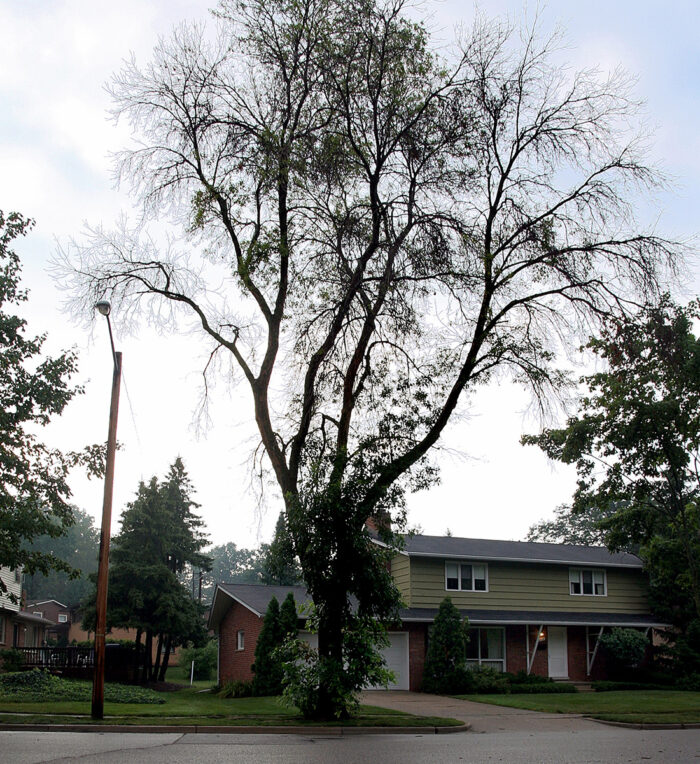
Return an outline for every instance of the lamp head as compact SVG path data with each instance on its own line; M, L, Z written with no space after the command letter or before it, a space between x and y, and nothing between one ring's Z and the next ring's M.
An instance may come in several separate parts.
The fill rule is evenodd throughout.
M102 316L109 316L111 309L111 305L109 301L105 300L100 300L94 306Z

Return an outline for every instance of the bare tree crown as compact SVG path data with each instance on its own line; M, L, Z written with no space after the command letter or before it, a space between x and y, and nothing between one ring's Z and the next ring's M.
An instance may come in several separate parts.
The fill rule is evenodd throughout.
M641 137L633 131L639 112L624 74L568 73L553 63L553 43L493 22L479 18L448 58L434 50L425 27L405 17L403 0L257 0L223 1L216 12L217 35L199 26L181 27L156 48L152 62L143 68L132 59L110 83L117 118L130 120L137 143L117 156L117 175L142 202L145 224L108 231L96 227L64 252L65 274L80 310L106 297L127 314L146 310L152 319L171 322L174 305L195 318L215 352L229 353L253 392L256 419L265 451L285 497L346 484L354 520L400 501L400 481L419 487L435 477L426 459L464 394L500 370L510 371L543 397L564 382L553 363L557 348L586 326L645 301L676 265L679 247L637 226L631 205L635 195L664 181L644 163ZM170 221L178 236L164 249L148 238L148 220ZM279 413L271 404L272 389L288 392Z

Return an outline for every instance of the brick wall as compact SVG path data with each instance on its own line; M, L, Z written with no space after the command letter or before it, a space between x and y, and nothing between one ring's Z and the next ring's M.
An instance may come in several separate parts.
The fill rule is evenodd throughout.
M409 633L409 689L412 691L418 691L422 688L423 675L427 646L427 634L428 624L405 624L404 629Z
M527 660L526 627L522 625L506 626L506 671L513 673L520 671L527 671ZM540 644L536 652L532 668L530 673L544 676L548 676L548 656L546 646ZM529 627L529 647L532 652L538 633L539 625Z
M233 680L252 681L254 675L251 669L254 659L255 646L262 627L262 619L238 603L233 602L231 607L221 622L219 632L219 682L222 683ZM239 629L244 631L244 650L238 650L237 636Z
M594 681L608 678L608 674L603 650L599 647L593 666L591 676L586 675L586 635L584 626L569 626L568 631L568 644L569 676L572 681ZM595 634L599 631L597 627L591 629L591 648L595 647Z

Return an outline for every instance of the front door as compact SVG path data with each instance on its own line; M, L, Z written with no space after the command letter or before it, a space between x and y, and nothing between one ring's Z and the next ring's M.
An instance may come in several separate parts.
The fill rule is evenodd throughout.
M567 634L567 627L561 627L549 626L547 630L548 654L548 664L549 676L553 678L568 678Z

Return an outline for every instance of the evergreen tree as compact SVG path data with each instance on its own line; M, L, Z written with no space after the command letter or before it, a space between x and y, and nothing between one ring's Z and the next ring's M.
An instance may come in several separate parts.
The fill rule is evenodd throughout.
M211 569L211 559L200 552L207 543L207 536L202 530L205 522L193 512L201 506L192 499L194 489L179 455L169 469L165 479L159 487L164 512L168 514L172 523L169 535L168 565L173 572L181 573L186 564L206 570Z
M264 558L263 579L265 583L281 585L294 585L301 582L301 571L294 550L293 542L287 526L285 513L281 512L277 521L273 540L268 548Z
M262 628L256 644L254 670L255 676L253 684L255 694L260 696L277 695L281 692L282 670L281 663L273 656L273 651L281 645L284 636L280 618L280 607L277 599L273 596L269 603L263 622Z
M205 637L201 607L189 596L187 588L178 580L177 573L187 565L210 566L209 558L200 552L207 539L200 530L202 522L191 510L197 506L191 499L192 488L181 462L178 458L161 484L156 477L139 485L136 497L123 514L121 531L114 540L108 592L108 625L136 629L138 642L145 637L145 662L143 680L164 680L172 647L189 642L202 643ZM151 661L154 639L157 643L155 662Z
M424 670L423 689L429 692L449 692L455 678L466 666L467 623L462 617L450 598L446 597L441 603L430 635Z
M284 638L288 636L296 636L298 631L298 616L293 593L289 592L282 604L280 611L280 618L281 632Z

